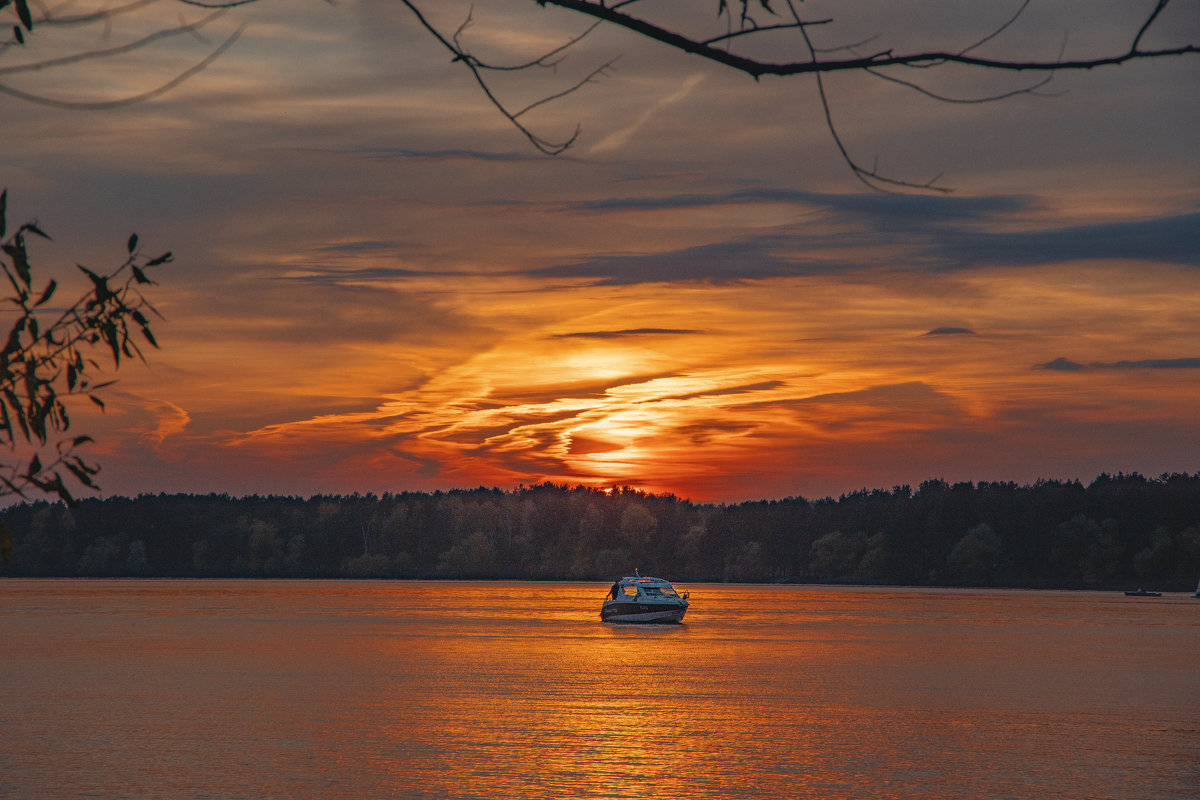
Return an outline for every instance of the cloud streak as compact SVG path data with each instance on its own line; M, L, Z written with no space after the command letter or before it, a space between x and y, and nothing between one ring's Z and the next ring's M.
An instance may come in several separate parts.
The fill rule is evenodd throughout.
M1169 370L1200 369L1200 358L1187 357L1183 358L1128 360L1112 362L1093 362L1086 364L1078 363L1061 357L1052 361L1036 365L1035 369L1069 372L1076 372L1088 370Z
M551 338L566 339L620 339L632 337L673 336L695 335L704 334L703 330L687 329L653 328L640 328L634 329L603 331L587 331L557 334Z
M680 86L674 91L658 100L631 123L622 128L607 135L590 148L589 154L595 155L621 149L630 141L657 115L688 97L704 80L704 74L695 73L686 77Z
M551 278L582 278L604 285L705 281L716 283L830 274L869 269L891 269L916 263L922 269L949 272L1013 265L1026 266L1084 261L1099 262L1122 260L1200 266L1200 214L1171 215L1138 221L999 232L986 229L1028 209L1026 199L1011 197L969 198L898 198L852 195L839 198L800 192L749 190L724 195L690 195L636 199L626 198L580 204L579 208L594 212L687 210L720 207L727 204L752 205L782 203L843 218L842 230L835 232L807 221L779 226L771 233L657 252L613 254L541 269L534 275ZM847 259L844 255L849 247L859 251L859 258ZM869 248L875 251L874 257L860 255Z

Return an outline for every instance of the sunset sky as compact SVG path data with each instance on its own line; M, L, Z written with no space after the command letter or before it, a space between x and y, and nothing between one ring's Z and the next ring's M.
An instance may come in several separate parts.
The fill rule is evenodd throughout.
M1196 472L1200 460L1200 55L1059 75L1037 93L984 104L947 104L865 74L828 77L831 111L847 146L864 163L920 183L939 175L950 195L873 193L853 178L829 135L812 78L752 79L616 30L596 30L552 70L504 76L494 86L515 107L566 88L615 57L613 69L581 90L529 113L529 124L549 139L581 132L570 150L554 158L537 152L401 4L379 0L260 2L227 12L201 29L121 56L20 73L12 65L118 45L212 12L161 0L97 25L37 26L25 49L0 50L0 163L11 223L34 218L54 239L33 249L37 269L69 280L75 261L98 269L120 262L129 233L138 232L148 254L175 253L149 297L163 314L147 365L122 366L102 416L79 403L74 425L92 436L104 495L167 491L296 494L407 491L542 483L625 485L707 502L831 494L926 481L1083 479L1105 472ZM866 49L966 48L1012 16L1020 2L929 2L903 12L884 2L803 3L812 18L836 17L811 33L829 48L880 35ZM1040 1L981 51L1052 59L1125 49L1153 0ZM585 30L587 20L525 0L483 0L462 37L475 53L497 63L523 62ZM955 98L1007 92L1037 78L923 70L914 77ZM1145 42L1160 47L1200 41L1200 6L1191 0L1173 6ZM150 91L197 63L244 24L240 37L208 67L164 95L98 111L58 107L63 103L103 103ZM427 17L448 35L467 19L471 2L426 2ZM659 5L693 9L693 19L722 31L715 1ZM58 103L20 100L11 89Z

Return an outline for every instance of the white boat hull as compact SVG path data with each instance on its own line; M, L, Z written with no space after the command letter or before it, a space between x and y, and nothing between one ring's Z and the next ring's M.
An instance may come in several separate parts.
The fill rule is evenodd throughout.
M679 606L656 608L634 603L606 603L602 609L601 614L602 621L617 623L681 623L687 610L687 606Z

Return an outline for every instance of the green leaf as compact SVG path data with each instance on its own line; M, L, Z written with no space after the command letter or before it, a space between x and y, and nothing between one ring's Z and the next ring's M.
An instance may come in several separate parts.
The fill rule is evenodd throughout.
M110 320L106 320L101 323L101 330L106 341L113 355L114 361L119 367L121 346L116 325Z
M132 254L136 249L138 241L138 237L136 233L130 235L127 245L128 253Z
M14 391L7 387L3 389L4 399L15 414L18 423L26 440L30 440L30 432L26 420L24 407L17 396Z
M50 236L43 231L34 223L27 223L21 226L21 231L27 231L48 240L52 240Z
M88 395L89 399L104 411L105 406L104 402L94 395Z
M108 286L108 277L100 275L77 263L77 267L92 281L94 288L94 299L89 301L85 306L90 309L100 307L108 300L115 296L111 289Z
M22 352L21 334L25 329L27 317L22 317L15 322L10 332L8 340L3 352L6 357L12 355Z
M21 22L27 30L32 30L32 17L28 5L27 0L15 0L17 14Z
M29 264L23 237L19 230L14 236L11 244L4 244L3 249L10 257L21 281L28 287L31 282L31 268Z
M58 283L52 279L47 286L40 297L33 306L37 307L45 303L51 298L55 291Z
M62 480L61 476L55 473L53 480L49 481L43 490L57 494L68 507L76 507L78 504L67 488Z
M7 195L7 189L0 191L0 238L4 237L6 233L6 217Z
M19 26L13 26L13 36L16 40L19 45L23 45L25 43L24 36Z
M90 475L86 472L75 465L67 462L66 467L74 474L78 481L89 488L97 488Z
M173 255L169 250L168 252L147 262L146 266L149 267L157 266L161 264L171 262L173 259Z

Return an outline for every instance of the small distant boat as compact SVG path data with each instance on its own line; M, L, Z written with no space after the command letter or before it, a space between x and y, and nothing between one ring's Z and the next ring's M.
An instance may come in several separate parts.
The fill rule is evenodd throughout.
M635 575L621 578L614 583L602 606L601 621L619 623L681 623L689 605L687 593L679 594L668 580L651 577L643 577L635 571Z
M1141 588L1135 591L1124 591L1125 596L1138 597L1162 597L1162 592L1151 591ZM1200 593L1200 587L1198 587L1198 593Z
M1194 597L1199 598L1200 598L1200 582L1198 582Z

